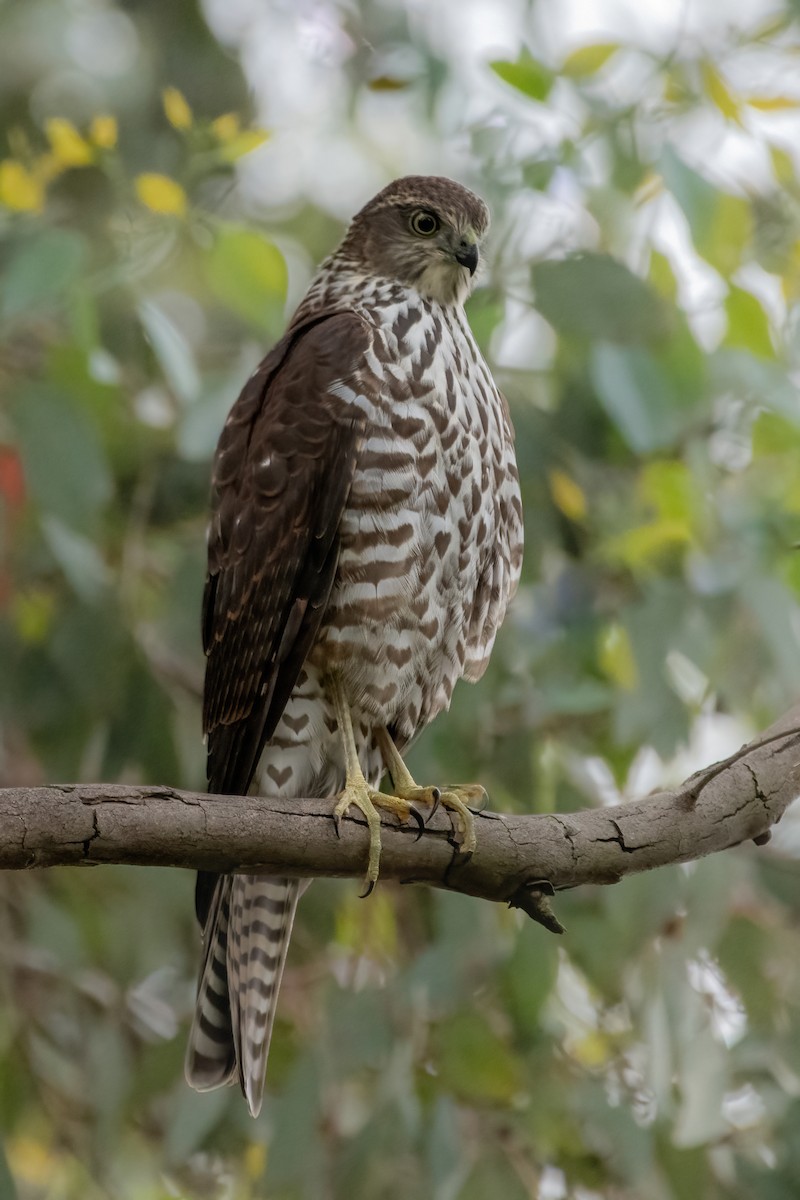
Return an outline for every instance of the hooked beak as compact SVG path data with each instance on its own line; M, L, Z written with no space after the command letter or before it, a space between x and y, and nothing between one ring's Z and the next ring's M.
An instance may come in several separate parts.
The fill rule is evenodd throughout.
M468 269L473 276L478 265L479 257L479 252L477 243L462 239L458 247L455 252L455 258L458 263Z

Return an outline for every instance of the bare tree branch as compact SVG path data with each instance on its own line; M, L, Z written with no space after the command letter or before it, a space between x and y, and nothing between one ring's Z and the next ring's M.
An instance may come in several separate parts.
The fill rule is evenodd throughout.
M449 818L440 809L418 841L416 828L384 824L381 878L422 883L518 906L553 930L560 929L546 901L552 891L589 883L613 883L629 873L696 859L752 839L761 843L800 790L800 705L725 761L698 772L675 791L655 793L639 801L613 807L550 815L506 815L486 811L477 816L478 850L468 862L453 851ZM359 877L366 867L367 829L359 813L345 819L338 839L332 821L333 800L210 796L163 787L76 784L0 790L0 868L19 869L72 864L121 863L199 868L217 871L259 870L291 877L335 876Z

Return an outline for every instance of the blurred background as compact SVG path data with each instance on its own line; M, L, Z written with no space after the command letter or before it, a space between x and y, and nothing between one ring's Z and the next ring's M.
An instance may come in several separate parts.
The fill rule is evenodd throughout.
M617 802L672 782L734 749L790 706L800 687L800 334L800 4L751 0L230 0L4 0L0 23L0 784L115 779L202 788L199 617L210 457L226 411L355 209L401 173L447 172L482 193L494 213L487 268L469 308L472 326L512 406L527 516L524 583L483 682L457 689L452 709L415 746L410 766L422 781L480 778L497 809L542 813ZM24 1200L161 1200L165 1196L292 1200L795 1200L800 1193L800 824L789 814L771 844L557 898L567 935L559 940L515 913L467 898L383 885L364 903L357 882L318 881L301 903L275 1032L264 1112L254 1123L234 1089L198 1097L183 1084L182 1063L199 953L190 872L116 868L4 874L0 882L0 1197Z

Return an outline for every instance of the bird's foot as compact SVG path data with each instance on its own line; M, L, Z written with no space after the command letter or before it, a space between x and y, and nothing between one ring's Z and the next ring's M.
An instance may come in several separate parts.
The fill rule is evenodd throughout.
M441 805L452 814L453 831L453 842L457 850L467 858L472 856L476 847L476 836L474 814L485 806L489 796L480 784L465 784L463 785L445 785L441 791Z
M418 824L420 835L424 827L422 819L411 799L381 792L370 787L363 778L356 778L348 781L337 799L333 814L335 828L338 836L341 819L350 807L356 807L366 818L369 834L369 856L363 898L370 894L378 878L381 852L381 819L379 809L389 812L402 822L413 820ZM417 789L421 792L436 789Z
M440 804L452 814L451 819L453 826L453 844L458 852L468 857L472 855L476 846L476 836L473 812L481 810L489 799L485 790L480 784L444 785L441 789L437 787L421 787L412 782L398 787L395 780L393 789L399 796L411 802L414 806L423 805L430 806L431 810L427 817L427 824Z

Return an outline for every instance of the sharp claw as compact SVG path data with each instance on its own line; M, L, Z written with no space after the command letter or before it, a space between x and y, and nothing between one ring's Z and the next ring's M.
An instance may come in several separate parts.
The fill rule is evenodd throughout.
M431 790L433 800L427 819L427 823L431 820L438 809L441 801L441 790L434 786Z
M422 836L425 830L425 822L421 814L415 806L411 805L409 809L409 816L414 819L418 827L417 835L414 841L418 841Z
M340 826L341 820L341 816L337 813L333 813L333 820L335 831L337 838L341 838Z
M374 889L375 885L375 880L367 880L366 883L365 890L360 894L359 898L364 899L368 898L371 894Z

